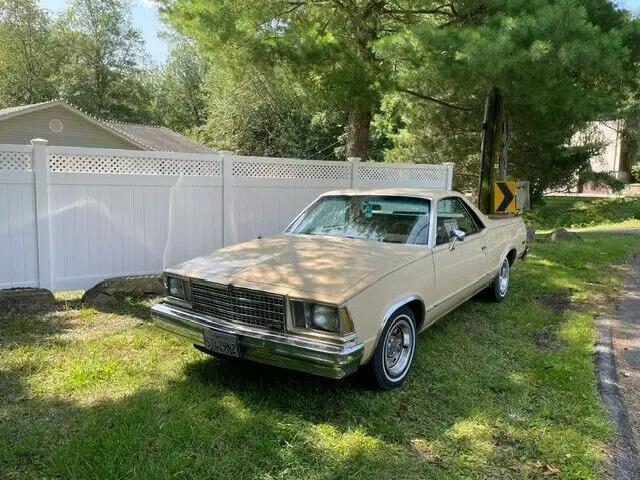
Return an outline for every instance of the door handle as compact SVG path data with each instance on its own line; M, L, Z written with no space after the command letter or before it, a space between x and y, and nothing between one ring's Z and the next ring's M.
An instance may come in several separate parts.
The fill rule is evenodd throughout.
M483 246L482 245L481 250L486 250L487 248L487 246Z

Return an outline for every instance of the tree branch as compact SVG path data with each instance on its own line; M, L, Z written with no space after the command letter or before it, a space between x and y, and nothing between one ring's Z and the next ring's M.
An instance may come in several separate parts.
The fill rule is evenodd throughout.
M300 6L313 3L329 3L330 0L292 0L288 2L289 5L294 6Z
M398 89L399 92L405 93L420 99L428 101L450 108L462 111L470 111L473 109L452 104L424 94L409 89L399 88Z
M409 9L387 8L382 8L382 13L397 15L438 15L455 16L455 8L452 3L448 3L431 9Z
M280 15L285 15L291 13L299 8L309 4L315 4L328 3L330 0L292 0L287 2L290 8Z
M483 5L477 5L477 6L451 16L451 19L444 23L438 26L442 28L454 25L461 25L465 22L470 20L475 17L480 16L484 14L487 15L498 12L502 9L499 7L487 7Z

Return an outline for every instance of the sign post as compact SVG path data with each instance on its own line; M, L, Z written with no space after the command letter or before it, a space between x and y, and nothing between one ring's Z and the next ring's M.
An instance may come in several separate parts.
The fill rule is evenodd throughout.
M491 207L491 194L494 177L494 173L497 157L498 157L497 148L502 132L502 97L498 88L494 88L490 93L486 101L484 117L482 128L482 137L480 161L480 176L478 192L478 207L482 213L490 213Z

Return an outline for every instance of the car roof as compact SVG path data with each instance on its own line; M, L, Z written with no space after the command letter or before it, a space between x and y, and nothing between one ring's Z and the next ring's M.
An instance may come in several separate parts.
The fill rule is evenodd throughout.
M347 189L341 189L329 191L322 194L322 196L341 195L367 195L390 196L406 196L437 200L444 197L449 197L453 196L462 197L463 195L455 191L443 189L400 188L351 188Z

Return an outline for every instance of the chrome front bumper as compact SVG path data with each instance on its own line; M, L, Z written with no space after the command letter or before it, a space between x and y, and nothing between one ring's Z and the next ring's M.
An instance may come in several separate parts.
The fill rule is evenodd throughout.
M161 303L151 308L152 321L155 326L184 337L200 349L204 349L204 329L208 328L220 332L237 336L242 350L242 358L277 366L332 378L339 379L355 372L359 367L363 352L363 345L353 341L340 345L297 337L290 334L264 331L232 324L195 313L187 309Z

